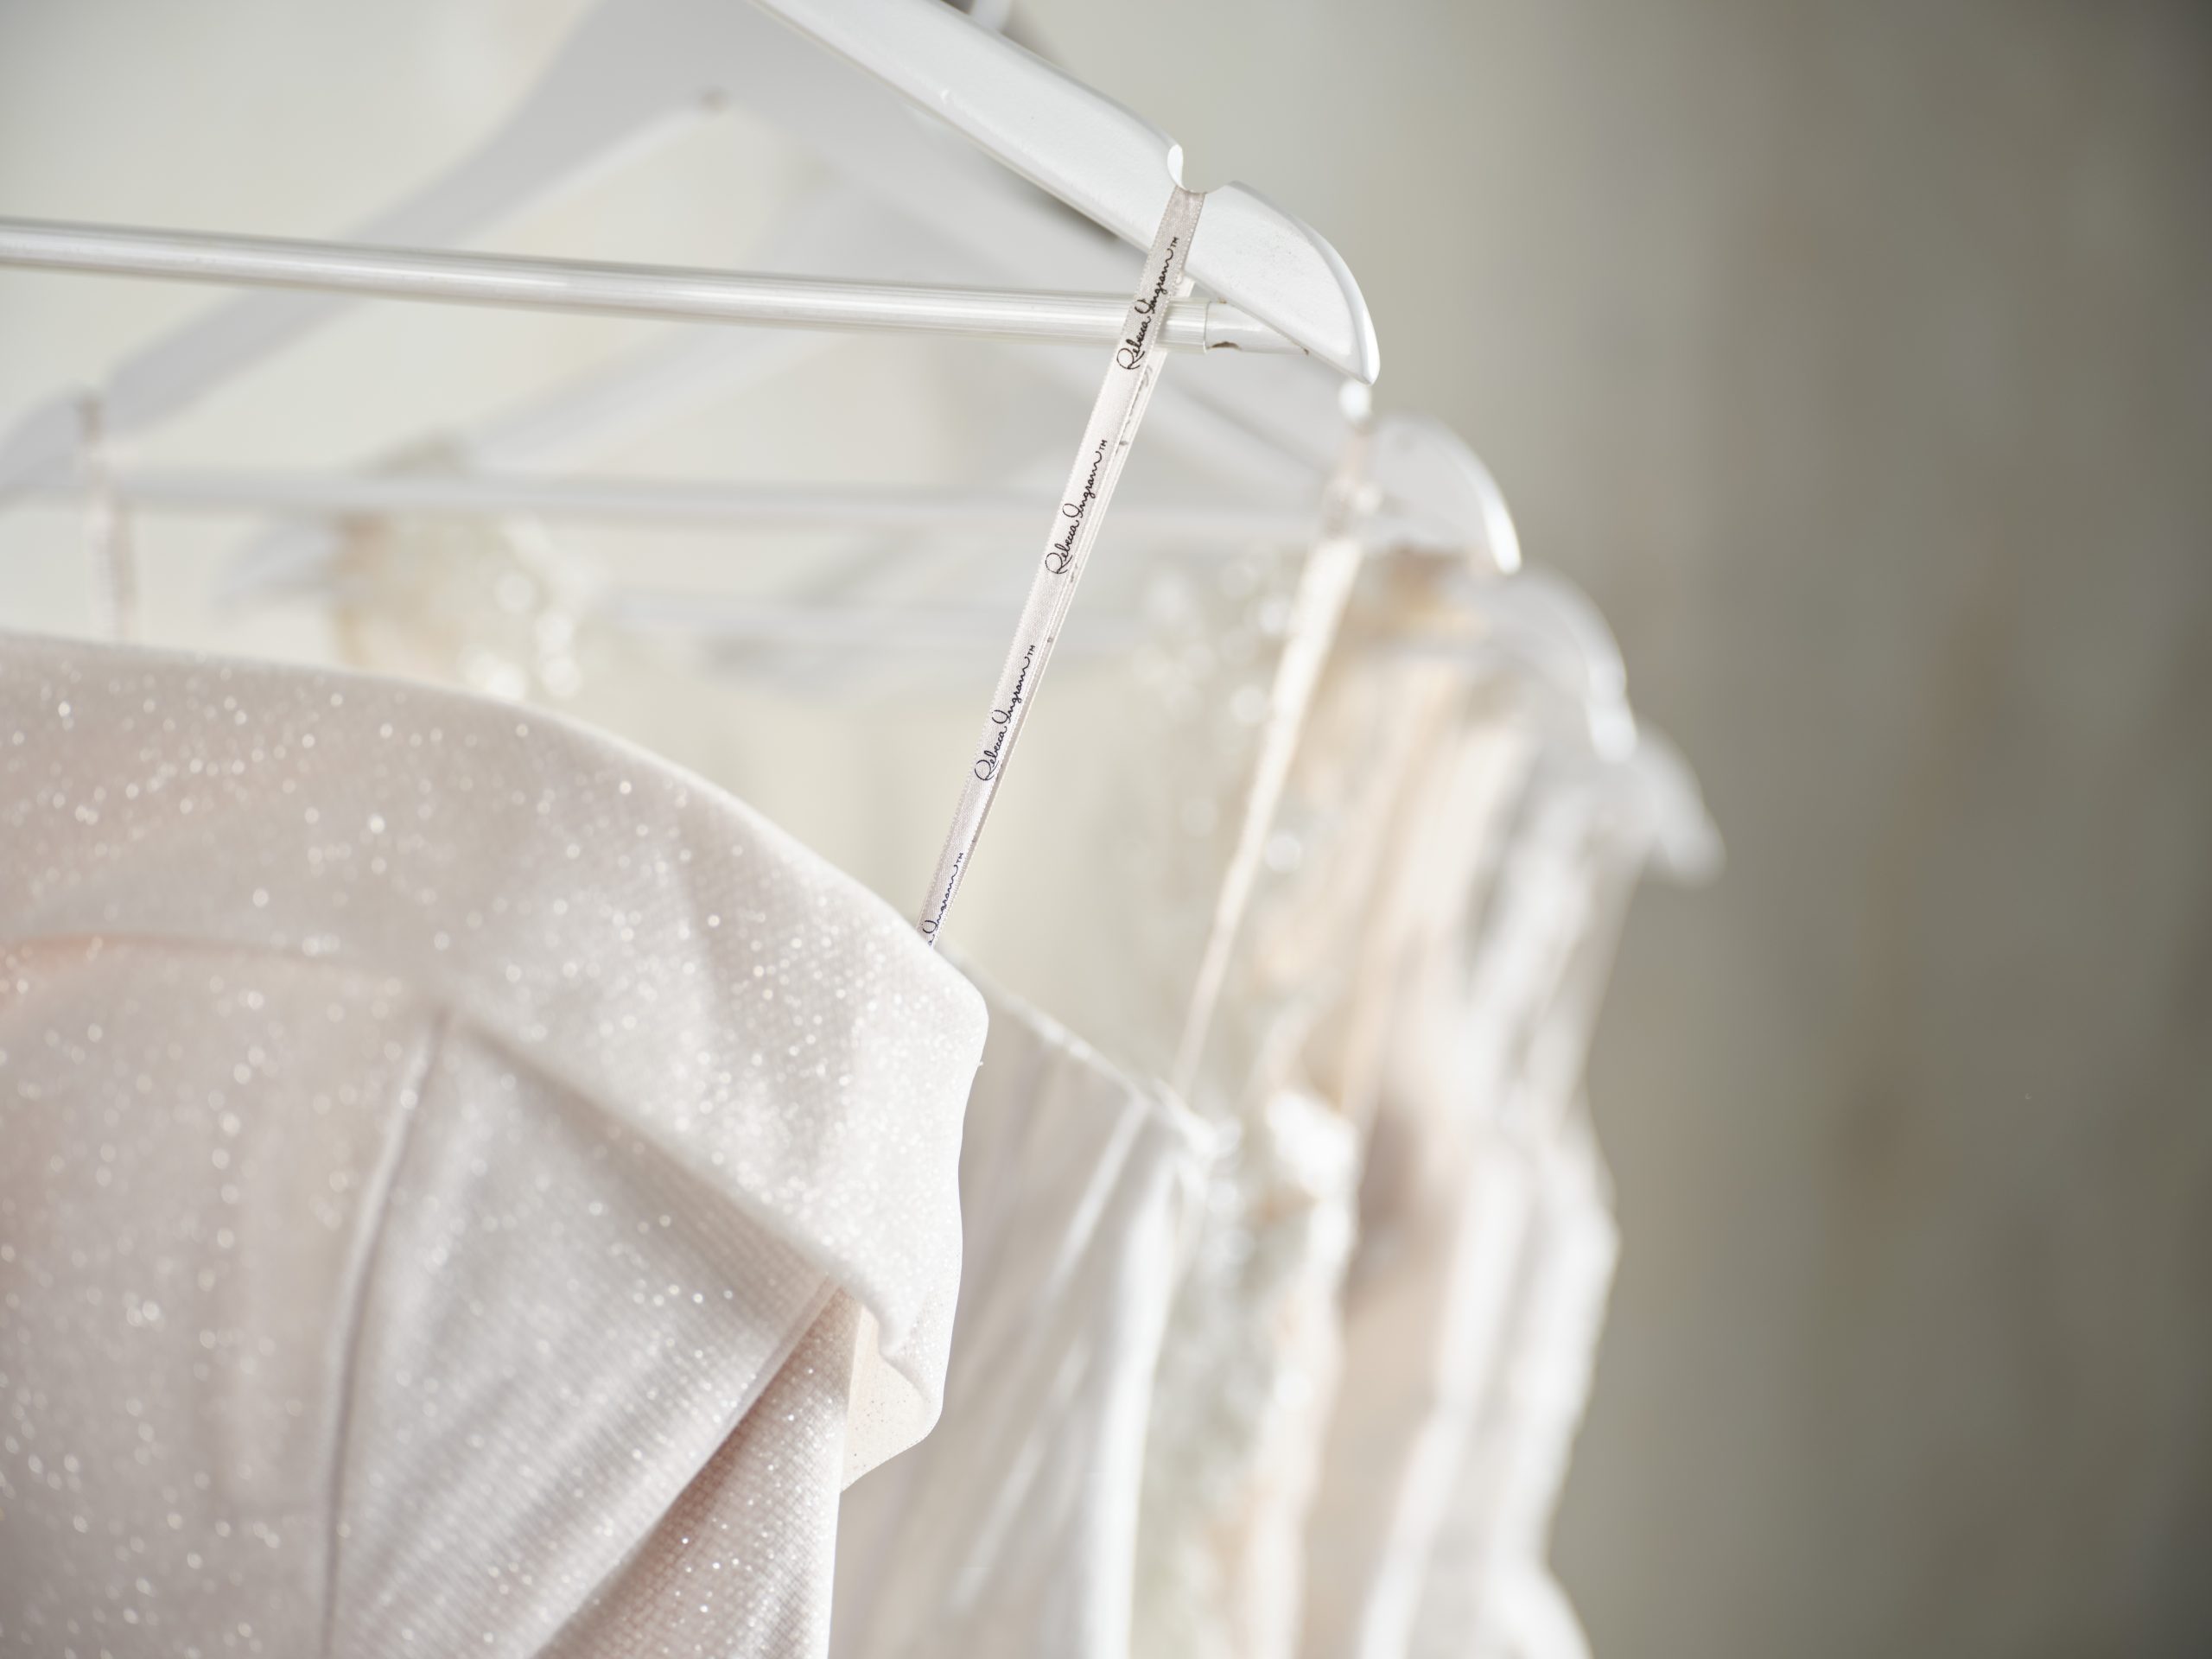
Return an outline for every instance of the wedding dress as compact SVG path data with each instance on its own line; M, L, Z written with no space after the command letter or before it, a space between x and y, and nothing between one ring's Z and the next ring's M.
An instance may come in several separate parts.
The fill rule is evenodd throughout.
M1071 1033L988 986L991 1030L968 1110L960 1174L966 1249L942 1419L926 1440L849 1489L840 1520L833 1656L1126 1659L1140 1475L1161 1338L1211 1159L1211 1137L1159 1090L1127 1077Z
M850 1488L840 1511L833 1655L1049 1653L1117 1659L1128 1652L1139 1484L1167 1311L1182 1277L1220 1140L1173 1100L1030 1004L985 983L991 1030L965 1118L961 1174L965 1249L943 1420L926 1440ZM959 753L974 711L907 663L894 709L863 695L796 693L774 676L711 677L580 613L575 572L523 529L402 523L359 527L346 540L340 646L357 660L576 707L684 753L710 772L825 842L882 886L897 887L896 835L925 849L941 766L914 772L907 756ZM963 896L959 933L1033 970L1062 1001L1078 1003L1124 1037L1141 1022L1131 1012L1168 1001L1150 976L1116 971L1155 907L1128 903L1118 836L1135 813L1127 769L1179 709L1220 723L1207 741L1233 750L1249 735L1227 709L1184 704L1162 683L1179 671L1234 675L1236 627L1224 623L1207 639L1170 626L1135 658L1134 701L1117 675L1061 677L1047 710L1084 721L1103 678L1123 727L1103 765L1090 740L1025 748L1022 788L993 824L995 855ZM996 877L1022 859L1024 798L1047 800L1061 855L1039 861L1016 902L997 895ZM1076 879L1070 858L1103 867L1104 881ZM1172 826L1162 831L1179 854L1193 837Z
M1610 1183L1582 1103L1577 1100L1566 1118L1532 1147L1526 1219L1500 1351L1420 1577L1419 1599L1404 1651L1418 1659L1587 1659L1589 1642L1548 1564L1550 1528L1587 1397L1619 1243L1611 1206Z
M1320 1053L1357 982L1358 948L1385 880L1417 823L1410 810L1457 719L1465 687L1452 664L1361 648L1417 612L1423 598L1376 582L1355 601L1341 649L1321 680L1270 841L1268 876L1255 891L1196 1091L1195 1103L1236 1137L1171 1325L1147 1454L1135 1650L1187 1659L1273 1659L1295 1651L1306 1558L1304 1536L1343 1348L1338 1297L1354 1243L1362 1126L1347 1110Z
M1358 984L1325 1055L1338 1090L1366 1128L1357 1250L1347 1270L1342 1303L1346 1357L1329 1422L1307 1539L1300 1652L1313 1659L1400 1653L1428 1560L1426 1541L1439 1461L1437 1411L1486 1357L1499 1310L1478 1263L1516 1238L1521 1199L1508 1164L1477 1160L1489 1079L1470 1073L1458 1034L1469 1020L1510 1030L1541 988L1492 975L1487 1003L1468 998L1468 943L1493 907L1527 917L1520 927L1552 925L1555 909L1516 907L1495 894L1502 850L1524 802L1531 747L1518 724L1478 699L1414 810L1419 825L1363 942Z
M1336 1404L1312 1530L1303 1650L1312 1659L1521 1651L1496 1645L1508 1625L1548 1632L1534 1650L1556 1653L1559 1632L1576 1628L1543 1560L1544 1532L1580 1410L1610 1272L1611 1218L1570 1176L1595 1164L1594 1142L1568 1135L1566 1097L1578 1088L1593 970L1605 958L1605 849L1586 798L1535 781L1475 925L1452 916L1413 950L1393 1010L1363 1185L1361 1247L1347 1279L1344 1313L1351 1358ZM1529 1376L1541 1378L1542 1405L1529 1407Z
M986 1029L982 998L893 911L725 794L637 750L533 711L375 679L36 639L0 642L0 1648L31 1653L821 1653L826 1645L836 1497L849 1477L918 1438L938 1414L959 1272L957 1174L962 1112Z

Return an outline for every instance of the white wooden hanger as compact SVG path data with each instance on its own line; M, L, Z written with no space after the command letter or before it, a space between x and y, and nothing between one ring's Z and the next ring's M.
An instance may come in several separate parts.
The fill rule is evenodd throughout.
M455 168L356 232L363 242L436 247L460 243L671 128L737 97L842 156L861 148L879 181L903 170L910 185L990 235L1020 188L1010 176L982 185L972 171L931 166L931 136L917 131L912 111L923 108L962 131L1007 168L1053 193L1122 238L1142 245L1179 175L1179 149L1122 107L932 0L858 0L835 6L784 0L607 0L576 29L516 112ZM1318 234L1243 187L1214 191L1198 280L1351 376L1371 381L1379 365L1371 319L1344 264ZM111 432L136 431L170 416L338 312L347 301L327 295L256 294L234 300L122 365L102 391ZM0 445L0 495L65 469L75 448L77 393L35 408ZM819 117L825 105L837 112L833 130Z
M760 4L962 131L1015 172L1135 246L1147 245L1173 190L1182 183L1181 148L1141 118L1012 42L932 0L759 0ZM1233 183L1207 190L1205 234L1192 249L1188 276L1355 379L1371 384L1379 372L1379 349L1363 299L1347 266L1319 234L1244 185Z
M942 279L966 274L980 261L1012 277L1062 287L1113 287L1126 280L1126 253L1027 190L1008 189L1007 175L967 146L872 141L887 125L880 88L849 76L790 97L787 80L761 111L830 161L899 222L852 213L850 197L812 207L776 262ZM1154 417L1182 452L1217 458L1272 496L1302 476L1315 495L1347 437L1331 379L1303 365L1250 360L1168 382ZM768 345L757 334L698 330L634 353L630 365L597 370L546 397L542 417L523 410L483 447L496 464L528 463L536 435L570 437L614 420L634 424L657 397L712 390L719 375L738 378L757 372ZM1424 527L1424 540L1465 544L1479 564L1510 571L1519 557L1497 486L1462 442L1438 423L1398 421L1378 434L1376 480L1385 493L1386 513ZM245 555L227 586L239 596L307 579L333 546L328 531L296 523L270 531ZM1029 354L1046 372L1088 377L1087 359L1058 353ZM757 85L732 93L760 107ZM939 25L934 33L964 41L963 31ZM790 348L804 341L783 335L773 345Z
M1592 751L1603 760L1622 761L1634 752L1639 734L1627 696L1626 671L1618 644L1595 604L1575 585L1549 569L1529 567L1511 581L1488 585L1471 594L1471 602L1494 637L1532 655L1583 712Z
M1653 859L1666 874L1685 882L1702 882L1717 874L1724 859L1723 843L1688 764L1672 743L1637 720L1630 702L1620 645L1597 607L1580 588L1555 572L1529 566L1503 581L1460 583L1473 632L1408 636L1384 642L1388 650L1442 653L1503 664L1515 679L1548 700L1568 721L1560 761L1586 769L1590 783L1624 806L1649 842Z
M1376 421L1368 461L1368 476L1384 500L1422 528L1417 540L1454 547L1480 575L1510 575L1522 568L1518 535L1501 489L1484 463L1454 431L1433 418L1393 415Z

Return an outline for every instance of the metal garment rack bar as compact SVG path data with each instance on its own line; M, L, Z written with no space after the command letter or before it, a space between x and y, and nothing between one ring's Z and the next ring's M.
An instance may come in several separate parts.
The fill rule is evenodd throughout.
M430 474L281 472L209 468L162 469L116 467L102 474L99 491L121 505L156 512L271 515L296 518L536 516L566 520L782 531L856 531L982 534L1034 532L1039 512L1031 493L799 487L717 480L472 474ZM1316 512L1257 506L1131 503L1116 512L1116 528L1140 538L1211 544L1304 542L1318 534ZM1373 523L1377 540L1420 543L1418 528L1402 520L1380 516ZM81 500L89 486L78 481L44 486L38 493L54 501Z
M512 256L390 249L359 245L0 218L0 265L207 283L357 294L402 300L798 328L956 334L1011 340L1107 344L1121 334L1128 305L1126 296L896 285ZM1191 352L1225 349L1297 355L1300 348L1237 308L1218 301L1188 299L1169 303L1162 338L1171 349Z
M674 634L710 650L847 651L865 646L889 652L923 650L970 655L1002 643L1010 625L1003 612L988 607L815 607L737 599L720 594L624 587L605 594L594 607L599 615L628 629ZM1091 617L1073 639L1077 654L1109 654L1134 648L1141 634L1130 618Z

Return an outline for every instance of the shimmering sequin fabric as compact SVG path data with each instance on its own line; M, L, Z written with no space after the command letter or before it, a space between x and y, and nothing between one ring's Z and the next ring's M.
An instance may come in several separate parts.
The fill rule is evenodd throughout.
M636 751L538 715L387 682L22 638L0 638L0 1649L35 1654L809 1653L826 1643L832 1531L853 1416L875 1426L877 1455L918 1435L936 1415L959 1272L959 1119L986 1028L982 999L893 912L726 796ZM745 1510L686 1525L702 1479L745 1484Z
M841 1519L833 1653L837 1658L1122 1659L1128 1654L1139 1478L1160 1344L1210 1158L1211 1141L1190 1115L1114 1069L1085 1045L1024 1006L990 992L991 1033L970 1103L961 1169L967 1248L943 1419L927 1440L849 1489Z

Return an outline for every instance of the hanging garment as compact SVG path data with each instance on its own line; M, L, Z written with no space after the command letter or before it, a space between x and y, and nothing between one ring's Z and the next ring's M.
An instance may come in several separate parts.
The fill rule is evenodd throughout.
M1269 875L1256 890L1195 1090L1195 1103L1236 1137L1173 1319L1148 1445L1135 1621L1136 1652L1201 1659L1272 1659L1295 1651L1305 1559L1304 1534L1340 1355L1338 1294L1352 1246L1360 1130L1313 1070L1312 1044L1353 984L1359 933L1410 827L1405 808L1448 732L1463 687L1450 664L1352 649L1331 665L1315 699L1269 850ZM1357 640L1395 625L1409 600L1388 590L1357 601L1345 632Z
M398 677L442 683L487 696L559 704L578 694L594 669L601 677L622 666L602 659L607 642L594 639L588 622L599 585L588 564L567 553L544 526L530 518L359 518L341 522L329 568L331 641L340 662ZM462 476L468 471L468 456L453 445L432 442L393 457L384 470L403 476Z
M1212 1148L1198 1124L1154 1088L1135 1083L1043 1015L986 988L991 1032L969 1106L960 1169L966 1251L942 1418L928 1440L849 1489L839 1524L834 1656L1126 1659L1142 1451L1161 1336Z
M1511 1266L1509 1306L1492 1361L1465 1415L1460 1455L1433 1537L1409 1650L1416 1656L1494 1655L1495 1659L1584 1659L1588 1642L1548 1561L1549 1531L1592 1376L1618 1245L1608 1182L1580 1090L1583 1070L1615 940L1645 844L1599 802L1591 803L1580 858L1582 925L1493 1122L1526 1175L1527 1217Z
M378 680L14 637L0 649L0 1645L14 1651L437 1653L821 1653L826 1645L836 1501L848 1472L914 1440L936 1416L958 1275L957 1160L962 1108L985 1034L982 999L899 916L730 798L637 751L532 712ZM747 1494L742 1523L692 1535L686 1554L651 1548L702 1484Z
M1020 1123L1049 1192L1093 1179L1076 1151L1146 1126L1107 1194L1127 1211L1125 1240L1102 1230L1076 1266L1118 1289L1060 1305L1029 1363L1066 1363L1069 1398L1031 1398L1027 1371L1000 1375L981 1331L1038 1324L1039 1262L1000 1264L976 1205L1020 1205L1002 1224L1056 1239L1075 1206L969 1188L970 1249L946 1421L927 1442L848 1493L832 1644L839 1654L878 1653L914 1642L1109 1655L1152 1650L1153 1624L1131 1643L1131 1605L1185 1608L1185 1628L1217 1628L1234 1597L1239 1621L1286 1619L1305 1465L1297 1454L1318 1433L1316 1379L1332 1363L1335 1286L1349 1247L1357 1140L1324 1103L1278 1086L1242 1122L1217 1116L1206 1138L1236 1148L1209 1173L1204 1250L1177 1318L1189 1338L1164 1357L1155 1331L1173 1287L1154 1259L1165 1216L1161 1119L1184 1116L1135 1085L1071 1037L1056 1058L1022 1058L1017 1022L1001 1008L971 1108L963 1171ZM1059 1002L1096 1017L1135 1071L1168 1065L1257 728L1274 639L1259 614L1289 592L1294 569L1255 560L1169 578L1158 633L1123 664L1061 672L1037 718L1060 723L1062 741L1032 745L992 823L1003 848L963 890L957 944L977 940ZM748 678L706 679L633 642L619 671L601 671L623 646L602 624L579 640L588 672L575 703L656 743L676 742L714 776L831 844L884 892L912 889L896 857L901 802L926 802L942 789L938 756L968 741L971 694L908 687L890 704ZM500 588L543 594L524 547L487 538L461 576L430 525L416 533L353 537L340 639L370 660L449 677L468 673L474 642L504 638L484 609ZM1240 1519L1221 1542L1154 1526L1131 1586L1137 1489L1176 1482L1192 1533L1216 1529L1214 1492ZM1002 1507L1004 1492L1034 1486L1074 1503L1056 1523ZM1083 1356L1109 1319L1131 1351L1099 1362ZM1038 1101L992 1084L1040 1065ZM810 746L847 764L796 767L785 754ZM513 676L532 696L550 691L540 674ZM1155 1357L1166 1415L1151 1410ZM1038 1412L1058 1414L1056 1432L1037 1432ZM989 1402L963 1417L966 1388ZM512 641L494 666L522 661Z
M975 735L975 658L964 652L910 650L900 638L829 673L823 655L762 645L725 651L703 667L697 650L628 626L588 604L589 578L526 524L400 517L347 525L333 607L334 644L352 665L542 702L647 747L714 780L870 887L903 906L925 887L940 848L947 760L960 765ZM1166 1077L1259 728L1299 562L1260 549L1228 561L1166 562L1142 575L1105 560L1087 581L1142 589L1145 629L1130 650L1102 656L1061 653L1034 714L1040 733L992 809L990 852L967 878L947 947L1135 1075ZM904 549L874 580L906 602L920 582L944 580L926 549ZM818 551L790 580L818 575Z
M1350 1125L1325 1102L1285 1089L1241 1125L1227 1174L1212 1186L1190 1271L1178 1289L1145 1450L1131 1653L1234 1656L1287 1653L1294 1637L1302 1529L1314 1473L1314 1457L1339 1355L1335 1299L1352 1242L1351 1206L1359 1151Z
M1346 1282L1344 1318L1351 1360L1338 1398L1308 1548L1313 1560L1303 1639L1306 1655L1395 1658L1413 1649L1425 1599L1443 1580L1446 1599L1459 1598L1474 1567L1476 1544L1444 1541L1455 1516L1484 1516L1495 1442L1485 1431L1526 1334L1523 1278L1532 1233L1541 1224L1545 1162L1558 1117L1553 1091L1579 1080L1586 970L1603 956L1605 914L1587 801L1539 785L1476 931L1461 923L1431 931L1399 993L1363 1182L1361 1248ZM1446 1618L1437 1628L1440 1650L1463 1652L1468 1632Z
M1407 1651L1427 1659L1585 1659L1589 1644L1548 1564L1550 1529L1588 1394L1618 1246L1607 1177L1583 1103L1579 1103L1535 1148L1529 1205L1500 1353L1433 1541Z
M1582 1659L1588 1642L1548 1561L1549 1531L1590 1384L1618 1244L1607 1178L1580 1089L1589 1044L1627 899L1649 844L1599 797L1578 805L1587 831L1579 853L1581 926L1494 1122L1528 1172L1528 1216L1512 1269L1510 1307L1494 1359L1466 1421L1460 1465L1436 1529L1409 1649L1414 1655Z
M1306 1543L1307 1570L1300 1648L1311 1659L1401 1651L1428 1556L1416 1538L1426 1526L1405 1510L1424 1471L1436 1469L1436 1402L1470 1385L1453 1374L1479 1363L1499 1313L1481 1273L1461 1265L1510 1247L1522 1206L1510 1161L1473 1161L1485 1078L1470 1073L1455 1033L1468 1018L1511 1027L1542 988L1497 974L1486 1005L1467 1007L1465 952L1522 796L1533 745L1510 713L1479 699L1410 809L1414 826L1362 943L1360 977L1317 1061L1366 1134L1357 1249L1347 1273L1343 1304L1346 1357L1332 1414ZM1555 926L1556 909L1505 906L1524 929ZM1486 1045L1501 1065L1509 1049Z

